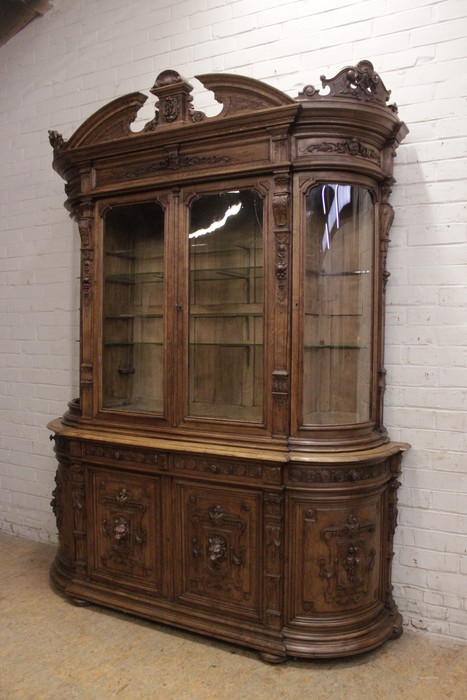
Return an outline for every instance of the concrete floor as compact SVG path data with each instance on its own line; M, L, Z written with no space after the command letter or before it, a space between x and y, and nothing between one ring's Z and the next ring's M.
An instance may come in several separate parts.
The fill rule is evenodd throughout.
M405 632L402 637L373 652L349 659L333 661L291 660L279 666L264 664L253 652L93 606L81 608L71 605L50 588L48 570L56 548L0 533L0 700L143 699L172 700L251 700L255 699L328 700L377 699L394 700L418 698L442 700L467 698L467 646Z

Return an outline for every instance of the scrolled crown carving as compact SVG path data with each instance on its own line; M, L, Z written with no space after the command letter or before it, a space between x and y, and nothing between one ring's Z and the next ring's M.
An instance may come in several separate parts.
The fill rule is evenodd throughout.
M362 60L355 66L346 66L333 77L328 79L322 74L321 79L323 88L329 88L329 93L322 95L311 85L306 86L298 96L299 102L317 98L339 97L354 98L364 102L373 102L389 107L392 111L397 112L397 105L386 105L391 94L386 88L379 75L375 71L372 63L368 60Z
M323 88L329 86L332 96L341 96L346 95L353 96L364 101L373 101L378 102L384 105L389 100L390 92L385 87L380 77L374 70L373 64L367 60L362 60L354 67L347 67L342 69L337 75L330 79L326 79L325 76L321 76Z

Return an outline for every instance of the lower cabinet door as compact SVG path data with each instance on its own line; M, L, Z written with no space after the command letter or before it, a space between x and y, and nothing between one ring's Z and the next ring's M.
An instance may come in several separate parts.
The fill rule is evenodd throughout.
M298 493L288 498L290 528L294 535L289 543L289 622L309 618L319 620L319 616L346 615L382 604L383 596L381 572L382 501L380 493L362 499L348 500L343 504L330 498L302 498Z
M88 531L93 534L93 541L88 543L92 579L118 580L119 586L149 590L153 593L159 593L161 588L161 533L160 480L156 477L134 475L118 471L109 472L104 469L88 467L91 511L90 516L92 522Z
M178 517L176 535L176 554L175 589L178 602L202 607L224 614L247 616L255 619L259 618L261 547L260 537L262 518L261 493L240 489L175 482L176 510Z

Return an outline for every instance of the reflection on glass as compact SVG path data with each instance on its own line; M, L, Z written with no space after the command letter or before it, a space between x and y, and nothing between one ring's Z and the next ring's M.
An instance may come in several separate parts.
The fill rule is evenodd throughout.
M103 407L121 411L163 413L163 362L164 358L163 327L164 214L159 205L151 203L115 207L107 211L104 220L104 288L103 349Z
M370 417L372 309L372 246L374 225L372 200L369 193L365 188L335 183L330 183L313 187L306 199L306 234L304 356L303 424L347 424L367 421Z
M262 202L258 195L248 190L243 190L199 197L192 205L189 236L189 360L188 415L194 416L257 422L262 419L263 387L263 263Z

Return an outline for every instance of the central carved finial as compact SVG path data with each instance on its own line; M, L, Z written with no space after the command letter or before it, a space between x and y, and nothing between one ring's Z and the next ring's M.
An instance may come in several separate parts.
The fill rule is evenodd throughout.
M192 121L200 121L204 118L204 114L195 111L192 106L192 98L191 93L194 87L181 76L177 71L168 69L159 74L150 92L158 98L156 105L156 113L154 119L146 125L145 131L152 131L158 126L165 124L180 123L186 123Z

